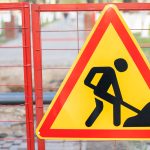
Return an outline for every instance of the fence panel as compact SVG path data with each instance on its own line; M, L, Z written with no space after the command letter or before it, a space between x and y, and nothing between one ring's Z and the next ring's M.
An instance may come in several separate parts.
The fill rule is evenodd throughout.
M34 73L35 89L36 111L36 124L38 125L43 115L45 108L47 108L43 105L44 97L45 92L51 95L51 93L56 92L65 76L73 61L77 55L85 40L88 34L91 30L97 17L106 4L105 2L100 4L56 4L52 5L48 4L32 4L32 24L33 40L34 62ZM150 61L150 55L148 51L146 51L150 48L149 37L149 33L150 21L145 21L144 19L145 17L149 18L150 4L148 3L116 3L117 7L121 10L126 21L131 30L139 42L143 50L147 56ZM118 141L108 141L105 146L109 149L118 149L122 143ZM38 139L38 146L39 150L45 149L45 141ZM125 149L130 149L129 146L133 148L131 143L125 142ZM79 141L80 145L77 149L82 149L83 143ZM90 149L93 146L89 144L88 148ZM139 15L138 19L134 19L137 17L137 13ZM143 23L143 19L146 23ZM109 148L106 146L110 146ZM100 143L103 144L103 142Z
M1 113L0 120L0 129L1 127L0 133L1 137L0 138L0 149L7 149L12 148L17 149L22 148L30 150L34 150L34 122L33 115L32 92L32 72L31 65L30 30L30 7L29 3L1 3L0 6L0 39L0 64L1 62L0 69L1 67L0 76L0 109Z

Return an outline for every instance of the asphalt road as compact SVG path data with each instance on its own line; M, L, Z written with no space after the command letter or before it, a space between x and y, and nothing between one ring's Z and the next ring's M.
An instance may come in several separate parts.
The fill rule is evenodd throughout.
M43 65L56 66L62 65L66 66L71 64L77 55L78 53L78 49L80 49L85 39L84 36L84 32L76 32L77 28L84 29L83 28L83 20L81 15L81 20L79 17L80 23L77 27L77 22L78 21L74 20L63 19L46 25L41 28L41 39L42 49ZM18 48L18 47L22 47L22 34L18 33L16 38L8 41L8 42L0 44L0 63L2 64L21 65L23 60L22 59L22 48ZM78 44L78 40L79 38L79 42Z

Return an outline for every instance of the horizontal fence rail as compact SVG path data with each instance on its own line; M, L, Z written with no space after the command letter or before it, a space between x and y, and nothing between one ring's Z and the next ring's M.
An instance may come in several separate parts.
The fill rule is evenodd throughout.
M142 11L150 10L150 3L102 3L98 4L43 4L37 5L39 4L33 4L33 9L37 10L37 11L39 10L41 12L46 12L51 11L49 12L57 11L55 12L63 11L61 12L68 11L99 11L103 10L104 7L109 4L114 4L120 9L118 10L130 11L128 10L133 11L131 10L136 11L136 10L139 11L144 10Z

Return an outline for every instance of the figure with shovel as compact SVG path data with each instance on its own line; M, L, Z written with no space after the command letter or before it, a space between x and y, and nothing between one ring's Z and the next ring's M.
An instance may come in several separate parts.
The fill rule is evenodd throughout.
M99 99L95 98L96 107L95 107L93 111L88 118L85 123L87 127L90 127L95 121L102 111L103 109L103 103L100 99L102 99L112 104L113 106L113 122L114 126L119 126L121 123L121 105L122 105L131 110L135 112L139 115L139 118L141 116L140 114L144 112L149 110L150 112L150 104L148 103L145 108L140 111L140 110L133 106L125 102L122 97L119 86L115 71L112 67L93 67L88 74L85 80L84 79L84 84L90 88L94 90L94 95L98 97ZM125 59L121 58L119 58L114 61L114 63L115 69L119 72L124 72L127 70L128 66L128 65ZM143 125L139 125L138 120L134 125L133 121L131 121L136 119L132 117L132 118L127 119L127 122L125 122L124 126L131 127L129 126L150 126L150 118L148 122L149 123L143 123ZM97 73L101 73L103 74L97 85L93 85L92 82L92 81L94 77ZM114 95L111 95L108 91L108 90L112 84L112 86L114 91ZM145 113L145 117L142 116L143 119L144 118L150 115ZM129 123L128 122L128 120L130 120Z

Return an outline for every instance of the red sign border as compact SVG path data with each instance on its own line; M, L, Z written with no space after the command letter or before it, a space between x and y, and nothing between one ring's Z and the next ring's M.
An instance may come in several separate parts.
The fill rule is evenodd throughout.
M129 53L139 70L144 79L150 89L150 71L146 63L138 50L137 46L135 44L123 24L116 11L113 7L109 7L106 11L97 27L88 43L85 48L81 56L70 75L62 90L56 100L54 104L39 130L40 135L38 135L42 138L84 138L82 139L87 138L85 139L92 138L117 138L121 139L128 138L150 138L150 130L146 129L127 129L125 130L99 129L51 129L51 127L53 123L57 117L60 111L63 107L74 86L78 80L90 58L95 50L99 42L102 38L110 23L112 24Z

